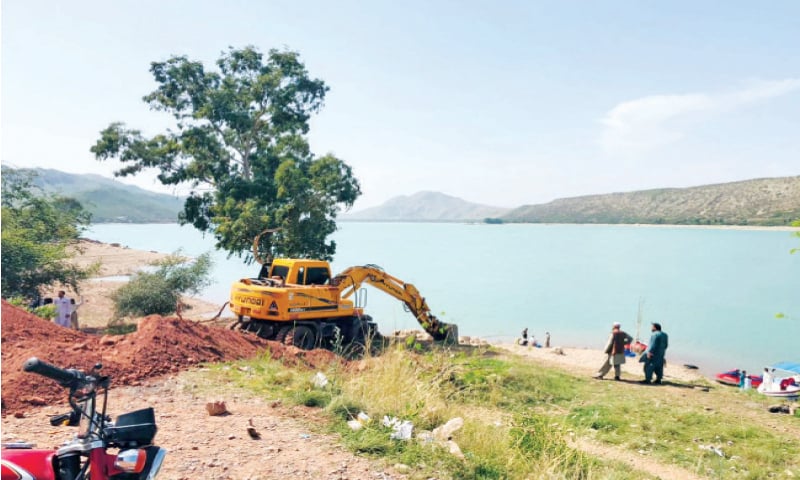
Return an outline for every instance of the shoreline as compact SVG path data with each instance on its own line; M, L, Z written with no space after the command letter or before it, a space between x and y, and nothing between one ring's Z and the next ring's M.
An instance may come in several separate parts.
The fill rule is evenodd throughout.
M541 222L506 222L498 225L525 225L558 226L613 227L671 228L684 229L719 230L754 231L769 231L794 232L800 233L800 227L795 227L790 225L774 226L748 225L698 225L682 224L612 223L563 223ZM357 220L337 219L344 223L422 223L467 224L496 226L480 221L461 220L445 221L407 220ZM146 223L102 222L91 225L178 225L178 222ZM84 240L94 242L98 241L84 238Z
M111 294L127 282L127 278L154 262L168 258L171 254L153 251L139 250L115 243L106 243L82 237L72 250L75 254L71 259L72 263L80 267L88 267L99 262L100 267L94 275L78 284L78 291L63 287L53 287L47 290L44 296L54 296L58 290L65 290L67 296L83 302L78 309L79 324L82 330L88 328L104 328L113 323L114 307ZM181 301L190 307L182 313L184 318L203 320L213 317L221 309L219 305L196 296L183 296Z
M607 358L601 349L574 347L553 346L549 348L525 346L514 344L489 342L493 346L526 357L536 359L549 365L564 369L573 373L590 377L597 372ZM699 370L686 368L683 363L676 361L667 361L664 370L664 380L683 383L692 383L700 381L714 382L714 379L704 374ZM622 376L624 380L638 380L644 378L642 363L638 363L638 356L626 358L626 363L622 365ZM613 379L613 370L606 376L606 380Z

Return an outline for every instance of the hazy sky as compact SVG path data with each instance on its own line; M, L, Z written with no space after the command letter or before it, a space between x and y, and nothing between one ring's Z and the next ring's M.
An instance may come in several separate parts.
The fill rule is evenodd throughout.
M152 134L168 125L167 115L150 111L141 98L156 87L148 70L150 63L179 53L210 64L228 47L288 48L299 51L310 73L330 85L325 107L312 121L310 140L314 153L332 152L353 166L364 193L355 210L422 190L436 190L474 202L502 206L542 203L560 197L661 187L678 187L800 173L800 2L792 0L761 3L749 1L546 1L216 1L136 0L68 1L2 0L2 164L47 167L78 173L92 172L110 176L117 165L96 161L89 151L102 129L115 120ZM150 175L126 181L157 190Z

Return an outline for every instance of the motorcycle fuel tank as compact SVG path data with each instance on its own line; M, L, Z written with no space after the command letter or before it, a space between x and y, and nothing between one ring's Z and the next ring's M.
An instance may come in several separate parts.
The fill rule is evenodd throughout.
M55 480L55 473L53 467L53 458L56 453L52 450L22 449L14 449L2 448L2 472L0 480Z

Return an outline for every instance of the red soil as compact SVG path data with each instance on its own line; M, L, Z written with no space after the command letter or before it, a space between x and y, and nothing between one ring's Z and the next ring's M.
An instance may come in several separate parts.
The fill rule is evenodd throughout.
M2 414L12 414L39 405L65 403L67 392L55 382L38 375L22 372L22 364L29 358L34 356L59 367L89 371L97 362L102 364L102 374L111 376L113 386L140 384L144 380L183 370L201 363L223 361L252 357L268 350L273 358L294 365L305 365L311 368L327 365L338 358L331 352L323 350L304 351L277 343L266 341L254 335L179 319L153 315L141 319L136 332L126 335L101 337L60 327L12 305L2 299Z

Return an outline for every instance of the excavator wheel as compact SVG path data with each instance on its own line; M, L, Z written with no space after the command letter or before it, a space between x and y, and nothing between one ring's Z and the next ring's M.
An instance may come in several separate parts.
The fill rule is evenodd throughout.
M311 327L303 325L299 325L290 329L285 336L284 343L287 345L293 345L304 350L310 350L315 348L317 342L316 339L316 334Z

